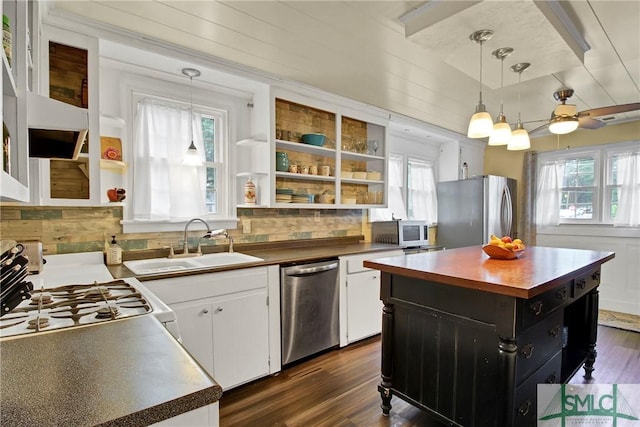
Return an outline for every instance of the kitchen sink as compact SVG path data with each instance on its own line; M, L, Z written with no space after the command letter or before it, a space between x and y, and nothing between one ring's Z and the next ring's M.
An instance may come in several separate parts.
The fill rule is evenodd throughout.
M220 267L253 262L263 261L263 259L249 255L235 252L231 253L226 252L224 253L216 253L199 256L195 256L191 258L157 258L141 260L125 261L124 265L136 275L141 275L165 273L185 271L215 267Z

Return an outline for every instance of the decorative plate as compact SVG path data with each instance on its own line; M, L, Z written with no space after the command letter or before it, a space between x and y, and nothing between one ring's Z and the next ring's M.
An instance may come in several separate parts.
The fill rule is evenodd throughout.
M524 254L524 249L515 251L504 248L502 248L499 246L487 244L482 247L483 250L490 258L506 260L516 259Z

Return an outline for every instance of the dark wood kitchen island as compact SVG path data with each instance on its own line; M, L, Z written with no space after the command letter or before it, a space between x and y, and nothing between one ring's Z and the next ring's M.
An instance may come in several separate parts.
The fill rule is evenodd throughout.
M601 265L616 255L610 252L541 247L528 247L520 259L508 260L489 259L479 246L365 261L364 266L382 271L380 295L383 302L381 383L378 388L381 394L383 414L391 410L391 396L395 395L428 412L448 426L535 426L537 383L565 383L584 365L586 377L591 376L596 356L598 293Z

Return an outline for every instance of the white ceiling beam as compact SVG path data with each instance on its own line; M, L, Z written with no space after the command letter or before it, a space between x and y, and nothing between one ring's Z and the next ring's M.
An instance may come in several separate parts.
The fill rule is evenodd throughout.
M431 0L426 3L421 5L402 15L399 19L405 26L405 37L409 38L419 32L476 4L481 1L459 1L437 0Z

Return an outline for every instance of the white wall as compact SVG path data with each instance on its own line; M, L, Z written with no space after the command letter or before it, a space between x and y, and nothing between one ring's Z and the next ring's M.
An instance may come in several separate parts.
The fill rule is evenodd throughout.
M438 171L438 182L462 179L462 165L466 162L468 166L468 173L469 177L484 174L484 155L485 143L482 141L468 141L463 140L459 141L452 141L441 144L440 147Z
M538 228L536 246L545 246L615 252L615 258L603 265L602 270L599 299L600 308L620 312L640 315L640 229L615 228L608 226L562 226L555 228Z

